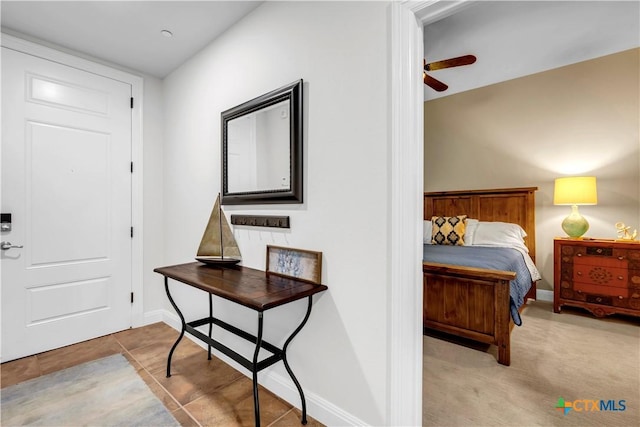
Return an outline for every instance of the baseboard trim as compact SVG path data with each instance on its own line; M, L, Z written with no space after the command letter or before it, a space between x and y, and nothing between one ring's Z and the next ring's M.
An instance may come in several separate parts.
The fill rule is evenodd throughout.
M314 393L304 390L308 415L326 425L359 426L367 425L367 423ZM285 377L273 371L262 371L259 376L259 383L282 399L299 409L300 409L300 398L298 392L289 377ZM167 310L159 310L148 313L145 319L156 319L159 311L163 318L157 321L162 321L178 331L181 329L181 322L176 314ZM252 373L230 358L214 349L211 350L214 355L246 376L252 379ZM205 350L207 345L189 334L184 335Z
M155 310L148 312L144 313L142 321L144 326L149 325L154 323L163 322L165 317L165 310L161 309L157 309L159 310ZM178 326L180 324L179 320L178 322Z
M543 290L537 289L536 294L536 299L542 301L554 302L553 301L553 291L547 290Z

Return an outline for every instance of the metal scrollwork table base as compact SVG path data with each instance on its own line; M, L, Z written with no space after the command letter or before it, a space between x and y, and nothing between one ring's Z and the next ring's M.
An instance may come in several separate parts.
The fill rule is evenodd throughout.
M181 333L169 352L167 363L167 377L171 377L171 362L174 351L186 332L206 343L208 347L208 359L211 360L211 349L214 348L252 372L255 419L255 426L260 427L260 415L258 391L258 372L281 360L300 395L302 415L301 424L307 424L306 403L303 391L287 360L286 350L293 339L302 329L310 316L312 305L312 296L327 289L325 285L317 284L291 278L272 275L265 272L241 266L223 267L214 267L195 262L153 269L164 277L165 289L169 300L180 318L182 324ZM262 339L264 323L263 311L305 298L308 300L306 313L302 321L286 340L281 348L267 342ZM209 316L195 321L186 322L184 316L171 295L169 287L169 278L209 293ZM214 295L239 304L256 311L258 316L257 336L246 332L213 316L213 299ZM212 333L214 325L255 344L255 349L251 361L213 338ZM268 351L272 355L262 360L257 360L261 349ZM208 335L195 328L209 325Z

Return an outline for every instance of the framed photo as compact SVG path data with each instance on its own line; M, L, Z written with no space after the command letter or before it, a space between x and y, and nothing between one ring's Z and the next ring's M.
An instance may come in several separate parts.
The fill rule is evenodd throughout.
M287 277L291 277L315 283L320 284L321 280L321 273L322 253L314 251L267 245L266 262L266 271L269 273Z

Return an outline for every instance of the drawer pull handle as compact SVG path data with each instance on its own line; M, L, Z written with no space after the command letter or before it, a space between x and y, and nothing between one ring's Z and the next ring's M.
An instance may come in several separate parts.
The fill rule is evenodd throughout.
M603 253L602 252L602 249L598 248L597 250L596 248L596 252L599 254Z
M596 299L597 302L602 302L602 298L598 297Z
M624 260L626 258L623 256L618 256L619 261L620 260Z
M621 301L624 297L622 296L618 296L618 297Z
M575 256L580 257L583 255L580 253L579 253Z
M576 274L579 276L582 276L582 272L578 271Z
M582 291L580 290L577 291L578 294L582 294Z
M622 276L618 276L619 281L620 280L623 280L624 278Z

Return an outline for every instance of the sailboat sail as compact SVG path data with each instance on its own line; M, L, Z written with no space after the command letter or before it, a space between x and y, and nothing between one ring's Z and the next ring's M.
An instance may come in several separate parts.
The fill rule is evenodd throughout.
M220 206L220 195L218 195L201 241L197 254L198 257L204 257L214 259L233 259L237 259L241 257L238 246L234 238L233 233Z

